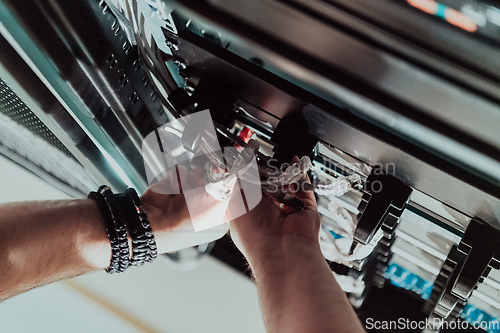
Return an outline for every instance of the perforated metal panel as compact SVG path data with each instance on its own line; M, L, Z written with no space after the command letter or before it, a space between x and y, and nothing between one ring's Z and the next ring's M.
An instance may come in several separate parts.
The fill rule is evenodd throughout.
M38 136L58 149L69 157L73 157L71 153L29 108L6 84L0 77L0 112L27 129L34 134Z
M30 109L0 78L0 153L5 155L32 171L44 179L57 185L65 185L63 190L67 187L77 191L66 192L74 196L85 194L96 187L98 182L74 157L58 138L54 135Z

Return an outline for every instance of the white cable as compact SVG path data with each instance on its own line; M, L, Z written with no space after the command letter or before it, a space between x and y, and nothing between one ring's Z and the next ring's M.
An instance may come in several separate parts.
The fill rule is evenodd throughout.
M292 184L304 179L307 174L307 172L313 168L310 158L307 156L303 156L299 161L288 166L285 171L280 174L276 176L271 176L267 181L265 185L276 185L283 186Z
M342 176L333 181L329 184L317 184L315 187L315 193L329 197L336 197L341 196L350 191L353 183L358 183L362 180L358 174L354 174L347 177Z

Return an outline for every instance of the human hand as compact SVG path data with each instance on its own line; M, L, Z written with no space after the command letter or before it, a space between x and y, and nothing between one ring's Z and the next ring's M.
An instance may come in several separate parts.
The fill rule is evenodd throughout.
M295 184L290 187L288 192L304 202L305 206L303 210L296 210L290 207L282 207L267 197L263 197L260 203L252 210L248 213L236 219L231 222L231 235L235 243L250 262L259 255L267 253L271 250L275 251L278 248L284 248L288 243L303 242L319 247L318 236L321 223L316 201L313 192L305 191L301 189L299 184ZM299 158L295 157L291 163L297 162ZM308 178L304 181L309 182Z
M259 205L248 213L231 222L231 235L236 244L246 257L254 275L259 294L266 331L272 332L363 332L363 328L347 299L344 292L337 283L321 251L319 244L320 217L317 209L317 205L313 192L304 191L298 186L292 186L288 192L304 202L305 208L299 211L288 207L281 207L267 197L263 197ZM299 161L296 157L292 162Z
M160 253L176 251L180 249L204 243L208 243L221 237L227 232L229 225L223 221L229 221L229 205L231 201L219 201L215 199L206 192L204 186L204 168L193 166L187 167L180 165L175 168L171 169L163 180L152 185L142 196L141 201L150 221ZM181 187L181 194L167 194L179 192ZM179 180L181 185L179 189Z

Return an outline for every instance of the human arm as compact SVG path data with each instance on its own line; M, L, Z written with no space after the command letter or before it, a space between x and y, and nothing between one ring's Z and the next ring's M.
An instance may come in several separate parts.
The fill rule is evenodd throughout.
M246 257L254 275L259 294L265 324L268 332L272 333L281 332L291 333L296 332L364 332L362 326L342 290L336 281L321 252L318 241L320 221L314 196L311 192L298 191L295 195L307 205L303 211L294 211L289 208L278 208L269 198L263 198L260 204L249 213L231 222L231 235Z
M59 280L92 272L105 268L110 264L111 247L99 209L93 199L32 202L0 204L0 301L36 287L51 283ZM159 194L149 189L142 197L142 204L148 215L160 253L173 251L197 244L191 236L193 231L188 210L183 195ZM227 230L223 225L197 236L198 241L209 242L222 236ZM213 206L209 198L204 198L208 205Z
M105 267L109 262L111 251L108 238L99 212L94 202L90 200L69 200L63 201L28 202L1 204L0 209L0 300L4 300L27 290L62 279L87 273Z

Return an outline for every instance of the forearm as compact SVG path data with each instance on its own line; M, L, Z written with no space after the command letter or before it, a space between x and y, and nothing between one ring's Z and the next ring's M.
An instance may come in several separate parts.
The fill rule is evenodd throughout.
M258 251L248 254L250 263L254 273L259 292L265 322L268 332L342 332L363 332L363 329L344 293L337 283L321 252L318 243L305 241L299 237L287 236L280 243L270 242L268 247L260 247Z
M0 205L0 301L38 286L44 285L61 279L76 276L107 267L109 263L111 252L110 244L102 218L95 202L91 200L70 200L66 201L53 201L12 203Z
M93 199L77 200L11 203L0 205L0 302L8 298L36 287L64 279L103 269L109 266L111 257L111 247L102 216L97 204ZM184 196L159 195L148 190L141 199L141 204L147 214L156 242L158 253L174 251L203 242L209 242L222 236L225 232L224 228L219 228L212 233L206 232L203 237L197 237L193 240L190 233L193 229ZM131 240L129 235L129 247L131 247Z

